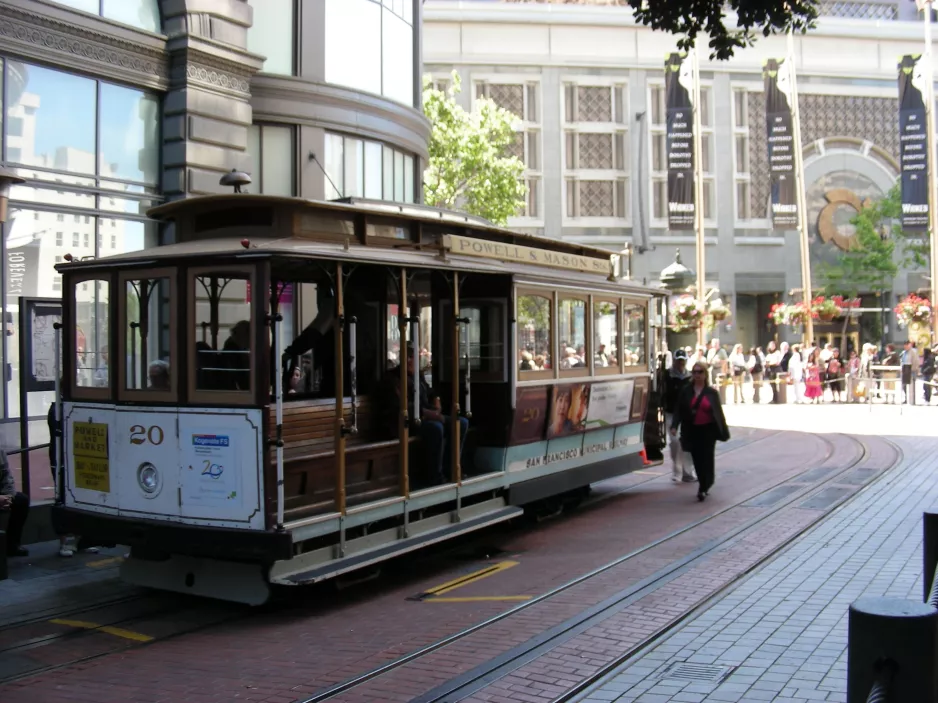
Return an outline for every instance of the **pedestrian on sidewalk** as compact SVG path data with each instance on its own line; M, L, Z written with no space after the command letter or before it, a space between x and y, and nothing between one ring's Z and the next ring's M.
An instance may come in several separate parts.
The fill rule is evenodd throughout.
M808 402L818 403L823 395L823 386L821 380L821 373L817 357L819 353L815 350L810 353L806 366L805 377L805 397Z
M760 404L760 395L766 361L764 353L760 347L752 347L749 353L749 357L747 361L747 367L752 379L753 389L753 403L757 405Z
M915 383L919 370L920 363L914 342L907 340L904 344L904 348L900 355L901 373L901 378L904 401L907 404L915 405Z
M673 439L680 429L680 441L682 448L691 453L699 482L697 499L702 502L707 496L715 480L715 446L717 441L729 441L730 435L721 404L719 394L708 382L708 369L705 362L696 362L692 370L691 383L682 390L678 399L670 430Z
M778 375L780 371L781 354L777 349L775 341L770 341L767 346L767 352L765 358L765 369L772 393L772 404L779 404Z
M935 374L936 368L936 358L934 353L931 348L926 347L924 350L920 368L920 372L923 380L923 391L926 404L930 404L932 393L932 380Z
M28 556L28 550L22 547L21 543L23 530L28 515L30 504L29 496L17 491L13 474L10 468L6 452L0 447L0 512L9 513L6 521L6 557L17 557Z
M803 351L801 344L794 344L791 349L791 355L788 368L790 383L794 396L794 403L798 404L803 402L804 375L805 375Z
M833 348L831 356L827 364L827 380L830 387L833 402L842 402L844 390L844 370L840 355L839 348Z
M687 353L683 350L679 349L673 353L673 361L665 380L665 389L664 406L666 418L666 427L671 424L680 393L690 384L690 375L687 369ZM672 481L676 483L681 482L693 482L697 480L693 467L693 461L691 455L682 448L679 441L671 435L669 439L669 450L672 461Z
M739 404L744 403L743 387L746 371L746 359L743 350L743 345L738 343L734 345L728 360L729 366L732 372L733 394L733 400L734 404Z

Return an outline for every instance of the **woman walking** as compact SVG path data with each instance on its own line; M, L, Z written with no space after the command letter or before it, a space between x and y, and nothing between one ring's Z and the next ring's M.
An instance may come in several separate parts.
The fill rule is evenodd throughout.
M931 348L925 347L920 368L920 372L923 379L923 387L924 397L926 404L930 404L932 393L932 388L931 383L936 371L936 358Z
M743 344L736 344L733 348L728 360L732 371L733 395L733 400L734 404L744 403L743 386L747 369L746 359L743 350Z
M698 361L693 365L691 383L683 388L678 399L670 430L672 437L676 436L680 428L680 440L682 447L692 455L699 484L697 499L703 502L715 480L715 445L717 441L729 441L730 435L720 401L719 393L708 384L708 368L706 363Z

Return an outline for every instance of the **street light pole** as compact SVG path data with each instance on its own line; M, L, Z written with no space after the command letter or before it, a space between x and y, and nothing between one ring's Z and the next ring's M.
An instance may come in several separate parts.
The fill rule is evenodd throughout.
M924 13L924 34L925 46L921 60L925 70L926 94L925 100L926 108L926 136L928 187L930 266L931 279L930 298L933 313L932 326L932 338L934 342L935 328L935 306L938 299L938 230L938 212L936 208L938 189L938 179L936 175L935 132L936 128L935 113L935 99L932 52L931 19L933 0L917 1L917 5Z
M809 307L813 298L812 287L807 213L806 206L806 192L800 122L800 115L794 56L793 32L788 32L788 59L791 82L791 101L793 132L793 150L796 181L796 197L798 216L798 227L801 256L801 268L803 300ZM814 341L813 319L808 309L805 318L805 344L812 345Z
M697 281L696 286L696 300L702 311L706 303L705 274L704 205L703 171L701 141L701 130L702 126L701 111L701 96L698 51L693 49L693 142L694 164L696 258ZM697 328L697 344L702 346L705 342L705 331L702 323Z

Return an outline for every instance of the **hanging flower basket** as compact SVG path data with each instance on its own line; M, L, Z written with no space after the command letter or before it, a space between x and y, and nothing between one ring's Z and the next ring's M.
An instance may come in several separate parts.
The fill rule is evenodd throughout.
M808 317L812 315L811 307L806 303L802 302L789 305L788 308L788 320L786 324L793 326L799 326L804 324Z
M723 321L730 317L731 313L730 309L720 300L714 300L708 306L707 314L716 322Z
M772 320L775 325L779 326L788 324L788 320L789 306L784 303L777 303L772 306L768 315L768 319Z
M844 310L837 304L833 298L828 299L823 296L817 296L811 303L810 309L812 316L825 322L830 322L835 318L840 316Z
M703 321L704 315L704 311L701 305L691 296L682 296L672 305L669 316L670 325L674 331L681 332L699 327Z
M932 314L932 309L930 301L926 298L922 298L914 294L910 294L899 303L894 310L900 325L907 326L913 322L926 323L930 321Z

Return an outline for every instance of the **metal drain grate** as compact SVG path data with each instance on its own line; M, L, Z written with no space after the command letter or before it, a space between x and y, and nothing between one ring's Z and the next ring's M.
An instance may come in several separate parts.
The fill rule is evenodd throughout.
M697 682L718 683L723 681L736 667L732 666L710 665L681 662L672 663L664 672L659 675L658 679L674 679L689 682Z

